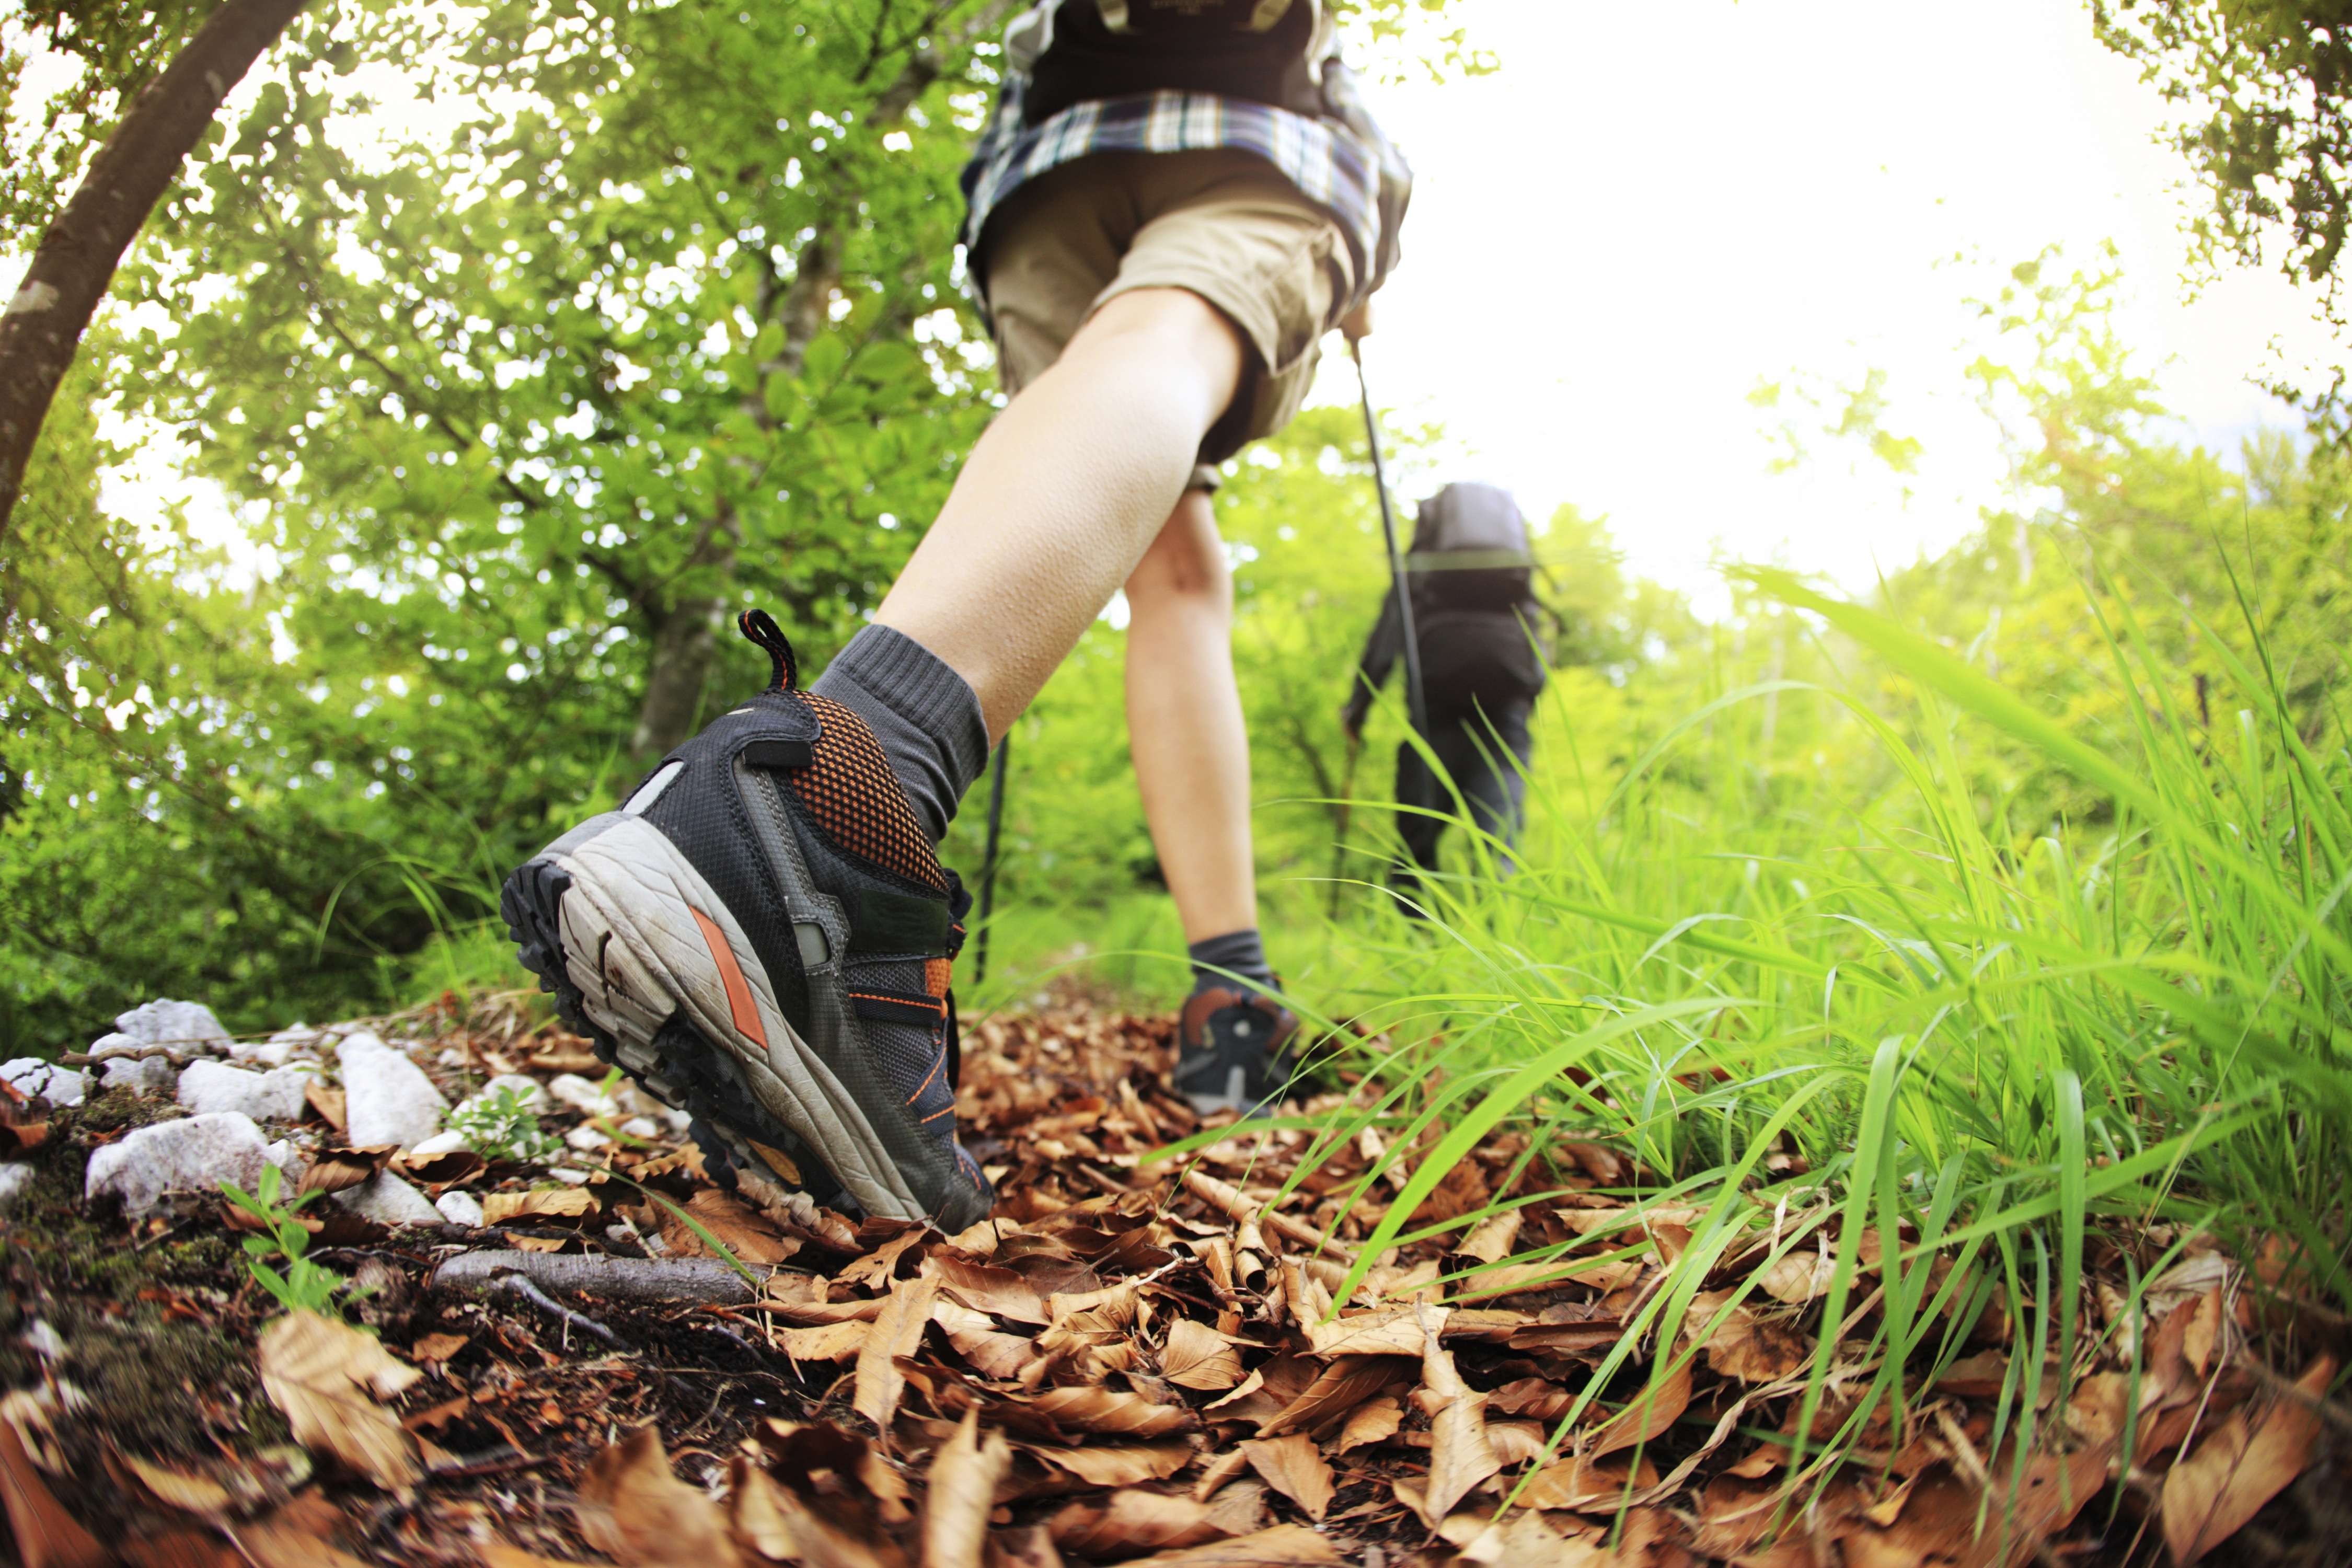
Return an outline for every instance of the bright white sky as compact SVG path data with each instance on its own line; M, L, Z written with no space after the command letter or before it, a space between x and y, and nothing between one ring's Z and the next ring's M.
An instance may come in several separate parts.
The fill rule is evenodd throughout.
M1466 0L1458 15L1503 62L1497 76L1444 86L1385 89L1374 105L1418 172L1405 247L1366 354L1377 400L1442 423L1469 451L1444 477L1482 477L1512 488L1538 519L1564 500L1606 514L1634 570L1703 593L1715 552L1827 571L1852 588L1969 531L1980 505L2001 503L2007 466L1960 371L1975 355L1962 298L1990 293L2009 267L2055 241L2085 268L2112 237L2125 275L2119 335L2153 363L2187 437L2231 455L2252 428L2293 421L2245 378L2272 365L2274 336L2299 363L2331 363L2306 300L2273 273L2235 273L2184 301L2184 163L2150 139L2164 109L2130 64L2094 41L2086 7L2071 0L1977 0L1964 6L1866 0L1754 0L1634 5L1585 0ZM1869 364L1889 372L1887 428L1927 444L1910 503L1884 468L1851 475L1846 454L1822 451L1811 470L1774 477L1751 387L1795 371L1855 384ZM1354 396L1343 360L1318 382L1318 401Z

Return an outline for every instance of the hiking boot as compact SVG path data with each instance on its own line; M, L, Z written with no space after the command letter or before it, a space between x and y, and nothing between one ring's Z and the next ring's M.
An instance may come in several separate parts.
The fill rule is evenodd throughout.
M712 1175L730 1188L738 1167L768 1172L828 1206L869 1216L929 1220L951 1235L984 1218L993 1201L989 1181L953 1135L959 1039L949 976L971 898L938 861L871 731L849 709L798 688L791 647L767 614L753 610L738 626L772 655L771 685L667 755L622 805L566 832L506 880L500 905L522 959L597 1051L663 1102L688 1111Z
M1202 1116L1231 1109L1248 1118L1270 1114L1296 1073L1297 1064L1286 1048L1298 1029L1296 1017L1268 995L1214 986L1190 996L1180 1014L1179 1053L1174 1086Z

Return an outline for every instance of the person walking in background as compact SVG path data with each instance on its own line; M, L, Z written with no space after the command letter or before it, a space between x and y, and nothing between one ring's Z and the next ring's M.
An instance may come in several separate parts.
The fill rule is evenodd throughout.
M1533 752L1528 721L1547 673L1534 628L1539 605L1532 592L1533 562L1525 519L1510 494L1491 485L1448 484L1420 506L1406 569L1423 676L1428 745L1444 772L1441 778L1409 740L1399 746L1395 788L1400 832L1408 858L1394 869L1391 884L1409 900L1421 889L1421 873L1437 869L1439 843L1458 791L1473 826L1507 847L1515 846L1522 826L1527 768ZM1351 744L1358 742L1376 694L1402 654L1402 617L1393 584L1364 648L1341 723Z
M714 1171L761 1165L826 1202L960 1229L988 1213L990 1184L953 1135L957 1031L948 978L971 900L935 848L989 753L1118 589L1129 600L1128 702L1134 763L1150 827L1195 963L1195 992L1181 1012L1177 1085L1202 1110L1254 1111L1287 1084L1296 1020L1278 1000L1257 925L1246 739L1230 654L1231 584L1209 501L1217 463L1286 424L1305 396L1326 331L1359 310L1394 264L1411 174L1361 107L1325 0L1042 0L1007 26L998 101L963 178L970 272L994 334L1008 404L975 447L946 503L867 626L804 691L787 639L761 611L740 623L772 656L771 686L672 752L619 807L568 832L510 878L501 902L524 957L604 1052L668 1102L687 1108Z

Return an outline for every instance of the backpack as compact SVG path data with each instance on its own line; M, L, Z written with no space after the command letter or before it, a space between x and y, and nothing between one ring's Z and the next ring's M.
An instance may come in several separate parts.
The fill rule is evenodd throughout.
M1329 19L1321 0L1064 0L1045 16L1045 37L1030 69L1030 84L1022 106L1024 124L1034 126L1077 102L1166 90L1202 93L1267 103L1314 118L1325 113L1319 64L1330 47Z
M1449 484L1420 506L1408 566L1416 608L1508 611L1531 604L1534 563L1526 521L1511 495L1496 487L1477 483Z

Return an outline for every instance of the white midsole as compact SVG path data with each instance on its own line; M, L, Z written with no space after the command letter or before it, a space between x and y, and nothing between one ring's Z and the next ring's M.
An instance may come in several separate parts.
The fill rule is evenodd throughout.
M561 903L562 943L566 966L592 1020L624 1040L648 1047L661 1026L680 1009L704 1038L730 1052L762 1105L819 1152L851 1194L870 1215L910 1219L927 1217L875 1131L845 1087L785 1019L753 948L732 914L672 841L640 817L622 817L584 841L549 856L572 879ZM692 912L698 910L719 927L748 984L768 1044L765 1050L737 1029L721 975Z

